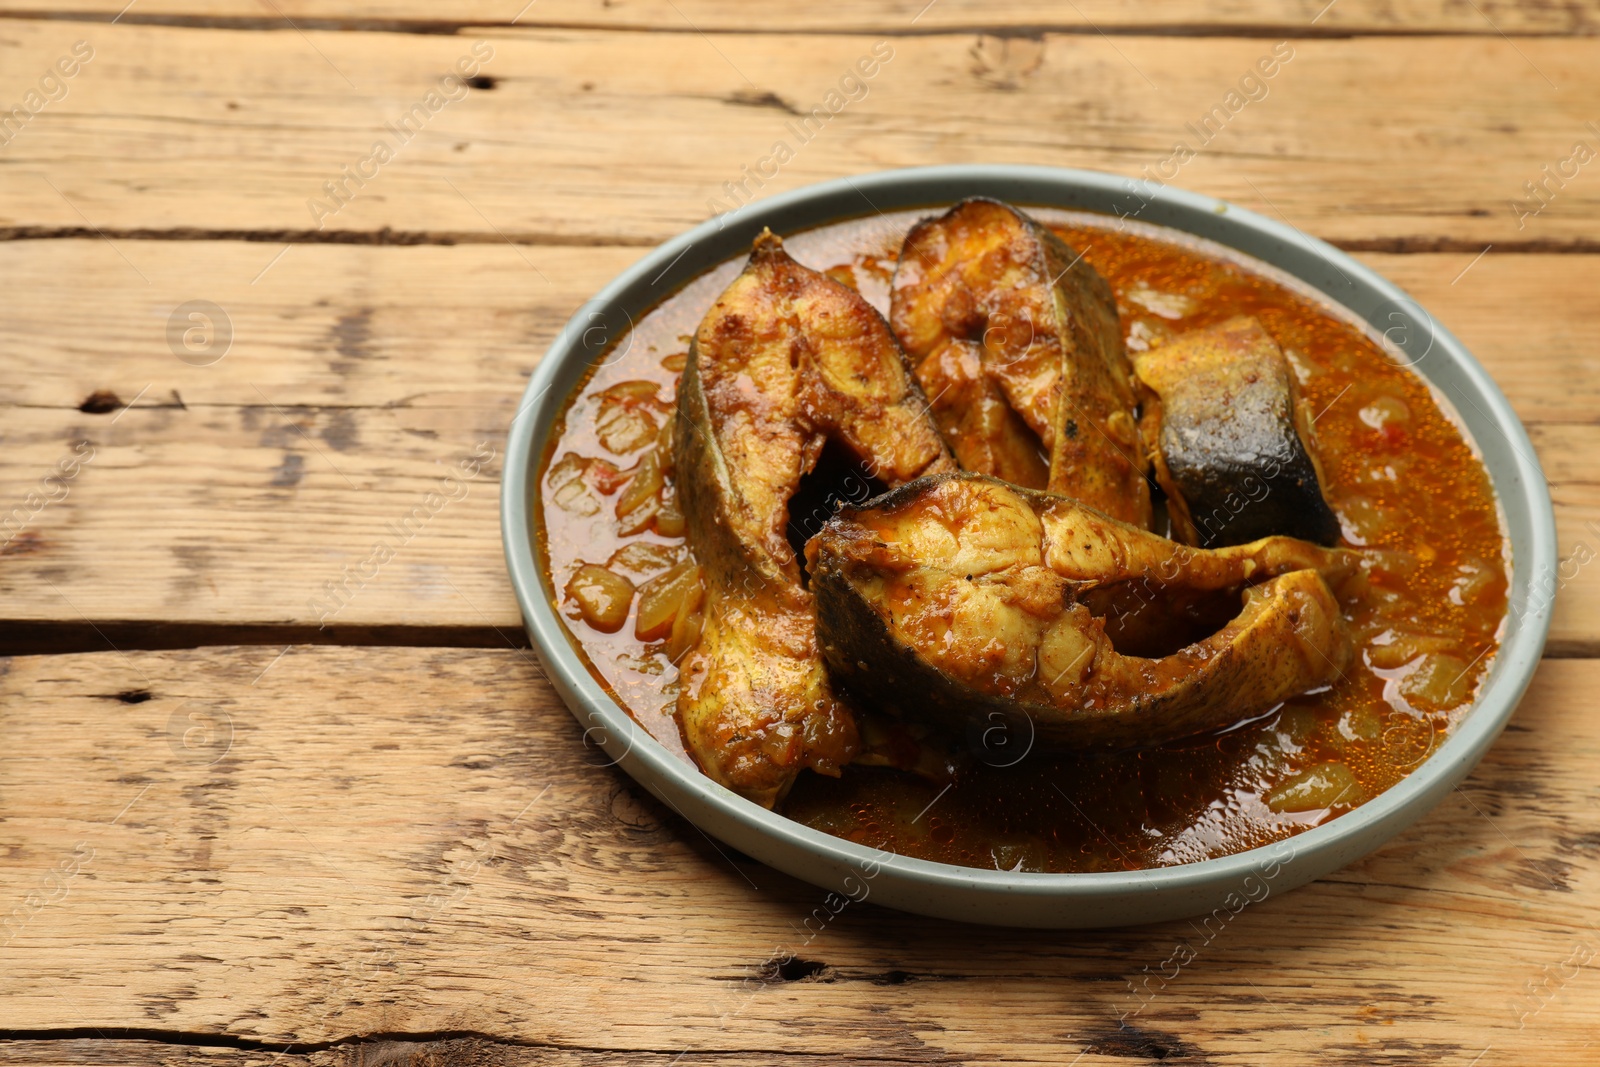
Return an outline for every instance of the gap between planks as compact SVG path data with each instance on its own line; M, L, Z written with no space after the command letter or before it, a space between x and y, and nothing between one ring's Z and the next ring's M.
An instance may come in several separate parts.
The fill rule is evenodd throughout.
M526 632L522 627L507 628L490 625L331 625L323 629L311 624L259 624L167 623L132 620L24 620L0 619L0 656L55 655L104 652L171 651L217 646L304 646L313 645L487 649L524 649L532 647ZM1600 656L1599 642L1589 655Z
M497 245L507 243L529 246L564 247L653 247L665 241L666 237L526 232L448 231L405 231L384 227L376 230L254 229L213 229L192 227L152 228L105 228L90 226L19 226L0 227L0 241L62 240L104 238L110 240L195 242L206 241L228 241L278 244L338 244L384 246L414 246ZM1600 241L1578 240L1593 247L1570 250L1600 252ZM1479 251L1475 243L1463 251Z
M94 239L144 241L197 242L207 241L307 245L418 246L497 245L506 244L533 247L653 248L673 238L675 234L637 236L500 231L406 231L385 227L375 230L152 228L104 228L88 226L20 226L0 227L0 242ZM1437 235L1398 235L1372 238L1317 238L1339 249L1350 253L1407 254L1478 254L1486 251L1482 242ZM1572 237L1497 241L1490 246L1504 254L1600 255L1600 239L1576 236Z
M642 33L694 36L747 36L765 32L804 37L834 37L873 34L898 38L973 35L1035 39L1051 36L1347 40L1366 37L1405 38L1559 38L1595 36L1592 31L1518 28L1508 34L1486 20L1481 28L1429 27L1361 27L1319 26L1302 21L1230 24L1223 22L1119 23L955 23L922 27L901 23L764 30L754 26L674 25L509 19L409 19L362 17L297 17L291 22L284 16L193 15L79 10L0 9L0 18L25 21L108 23L232 31L389 33L431 36L457 36L476 29L513 29L531 31Z
M419 1045L456 1041L465 1041L515 1048L562 1051L627 1054L636 1053L672 1056L681 1054L682 1050L617 1048L565 1044L501 1036L473 1030L455 1030L424 1032L378 1032L310 1042L276 1042L252 1039L229 1034L144 1028L84 1026L69 1028L14 1030L0 1029L0 1055L4 1054L6 1043L26 1041L137 1041L157 1044L302 1055L356 1045L398 1044Z
M526 649L532 647L525 629L478 625L365 625L317 627L312 625L165 623L141 621L0 620L0 657L31 655L61 655L105 652L174 651L213 647L265 646L328 646L489 649ZM1600 640L1551 639L1543 652L1543 659L1600 659Z
M758 1053L742 1050L687 1052L683 1049L649 1049L522 1042L464 1031L435 1034L393 1033L346 1038L325 1048L317 1044L287 1046L218 1040L218 1035L181 1032L89 1028L79 1031L18 1031L19 1038L0 1031L0 1063L22 1067L113 1065L120 1067L172 1067L183 1064L275 1065L304 1064L314 1067L592 1067L622 1061L644 1067L688 1067L713 1060L721 1067L756 1067L824 1061L839 1067L894 1067L906 1064L952 1061L926 1056L898 1057L891 1053L862 1055L797 1051ZM1119 1041L1115 1035L1086 1050L1120 1058L1138 1054L1159 1062L1179 1044L1162 1036L1130 1029L1131 1036Z

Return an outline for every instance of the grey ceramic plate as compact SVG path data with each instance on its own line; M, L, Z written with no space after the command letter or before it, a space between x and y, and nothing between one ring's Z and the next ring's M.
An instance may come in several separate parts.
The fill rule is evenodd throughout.
M595 744L653 794L709 834L774 867L827 889L930 916L1013 926L1090 927L1132 924L1239 908L1314 879L1366 854L1429 810L1465 777L1505 726L1537 666L1548 628L1557 552L1551 500L1525 431L1495 384L1467 350L1400 289L1333 247L1277 222L1204 196L1100 173L1050 168L970 165L890 171L830 182L773 197L708 222L664 244L605 287L572 319L538 366L510 429L502 489L502 529L509 570L532 641L556 688ZM747 801L696 772L647 735L603 690L580 661L538 562L530 516L544 446L565 401L588 367L649 308L703 271L746 251L763 225L781 234L878 212L943 205L980 193L1016 203L1116 214L1185 231L1246 253L1298 279L1372 324L1453 404L1481 451L1506 517L1514 556L1509 616L1502 645L1474 707L1447 741L1398 785L1352 812L1273 846L1180 866L1128 873L1038 874L971 869L884 853L810 829Z

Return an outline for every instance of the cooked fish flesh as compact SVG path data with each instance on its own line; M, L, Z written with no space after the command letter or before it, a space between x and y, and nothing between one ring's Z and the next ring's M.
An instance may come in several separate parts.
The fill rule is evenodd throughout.
M806 767L835 776L859 747L852 713L832 694L815 640L814 605L786 536L789 500L830 439L846 447L880 481L894 487L924 474L955 469L885 320L853 290L793 261L769 231L757 239L749 262L699 324L679 390L675 450L676 480L691 547L707 576L705 615L699 642L682 659L678 717L687 748L708 776L751 799L771 807Z
M958 474L923 479L835 517L807 546L822 651L835 680L859 699L910 718L960 725L995 719L1027 724L1040 743L1061 747L1150 745L1232 724L1298 694L1337 682L1351 657L1351 640L1332 589L1354 570L1355 555L1280 536L1215 551L1183 546L1111 518L1072 499L1018 488L985 476ZM1208 598L1232 602L1217 631L1152 658L1117 649L1103 611L1113 603L1150 605L1135 628L1149 631L1162 608Z
M1045 488L1049 480L1049 468L1038 438L1007 401L998 383L983 370L983 344L958 337L943 345L916 364L915 373L921 389L930 400L930 410L939 429L964 469L990 474L1026 487Z
M1135 383L1123 344L1115 301L1107 282L1075 251L1023 212L995 200L965 200L941 217L920 221L907 236L892 285L890 321L932 406L935 419L965 469L1076 498L1124 521L1148 527L1151 514L1145 462L1134 417Z
M1157 480L1166 493L1175 538L1208 548L1241 544L1272 535L1290 535L1328 546L1340 542L1340 524L1321 493L1310 418L1297 397L1293 372L1277 343L1255 318L1242 316L1212 327L1188 333L1135 356L1137 376L1160 399L1147 405L1141 423Z

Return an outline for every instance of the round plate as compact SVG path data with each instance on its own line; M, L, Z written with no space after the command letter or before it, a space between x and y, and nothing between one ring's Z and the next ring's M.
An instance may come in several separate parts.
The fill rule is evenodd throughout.
M1495 384L1469 352L1402 290L1328 244L1233 205L1181 190L1096 172L1015 166L965 165L898 170L827 182L758 201L709 221L659 247L604 288L570 320L535 371L509 431L501 499L504 552L528 631L553 684L594 743L650 792L708 834L782 871L850 897L948 919L1015 926L1094 927L1142 923L1242 907L1321 876L1373 850L1430 809L1465 777L1505 726L1539 662L1549 623L1558 552L1551 500L1526 432ZM704 271L745 252L764 225L781 235L874 213L921 207L938 210L974 194L1019 204L1094 211L1173 228L1234 248L1299 279L1384 333L1396 351L1452 403L1481 453L1503 510L1512 546L1513 565L1504 638L1474 707L1440 748L1394 787L1353 811L1271 846L1184 865L1122 873L1042 874L965 868L883 852L814 830L751 803L700 774L651 738L599 685L581 660L537 558L531 514L547 440L574 386L645 311Z

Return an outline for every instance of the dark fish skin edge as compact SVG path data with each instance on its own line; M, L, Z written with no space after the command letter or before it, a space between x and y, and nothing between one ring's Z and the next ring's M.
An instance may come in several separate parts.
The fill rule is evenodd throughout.
M1181 537L1207 549L1243 544L1273 535L1287 535L1331 548L1341 543L1341 525L1322 494L1311 426L1298 395L1294 374L1280 346L1257 319L1241 316L1179 337L1139 358L1143 384L1154 396L1144 418L1158 423L1155 477L1169 493L1176 492L1187 529ZM1175 366L1187 366L1191 372L1181 381L1174 380ZM1221 411L1211 402L1218 395L1230 398ZM1163 355L1182 351L1174 365Z
M1179 448L1165 449L1168 466L1189 507L1200 547L1210 549L1247 543L1268 536L1287 535L1331 548L1341 543L1341 525L1321 493L1317 473L1307 451L1293 427L1288 427L1289 443L1277 439L1270 442L1289 454L1254 465L1243 465L1201 454L1192 456ZM1270 436L1279 437L1276 427Z

